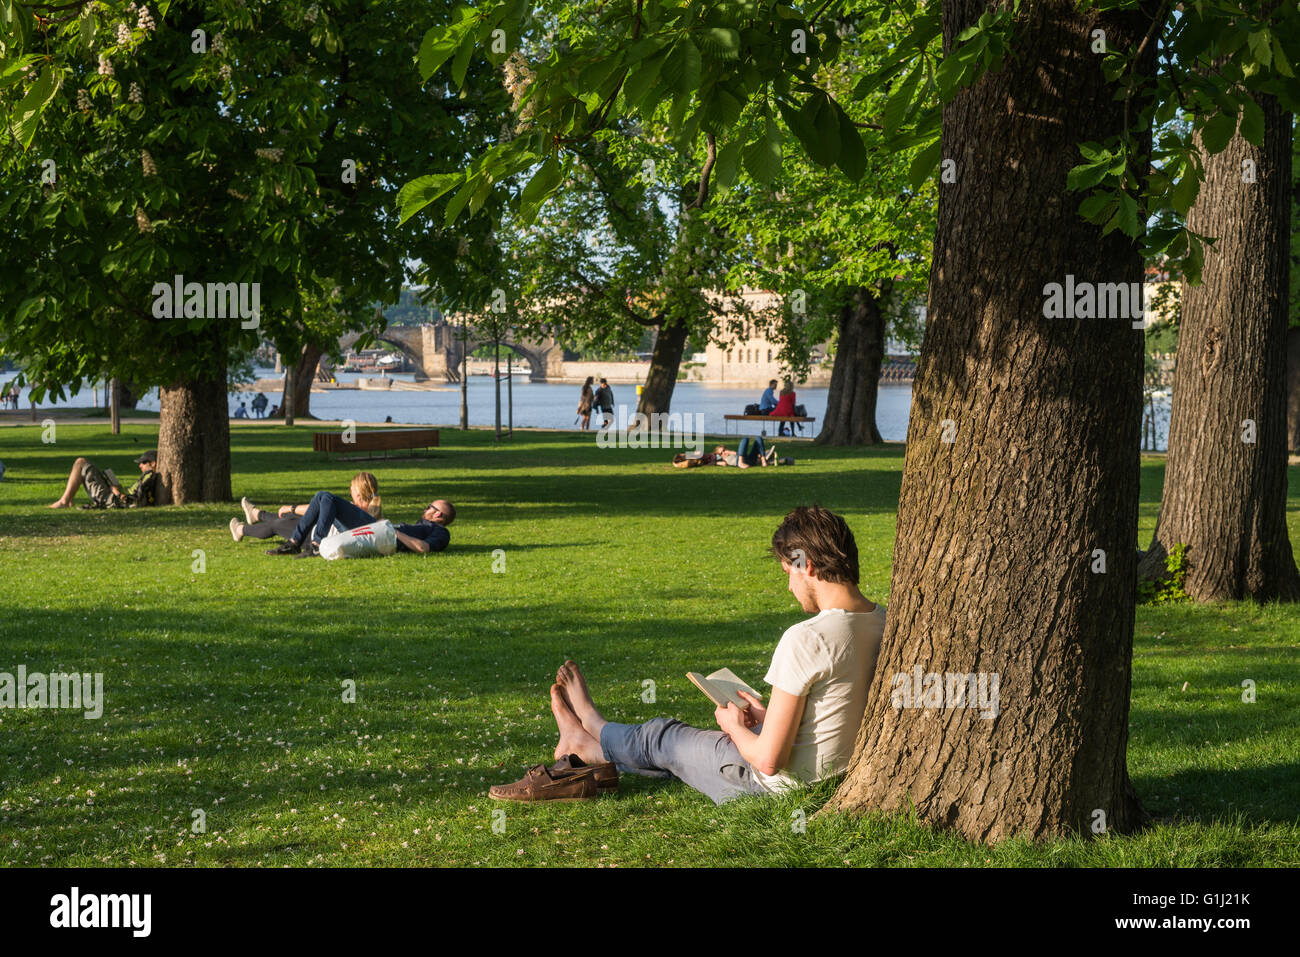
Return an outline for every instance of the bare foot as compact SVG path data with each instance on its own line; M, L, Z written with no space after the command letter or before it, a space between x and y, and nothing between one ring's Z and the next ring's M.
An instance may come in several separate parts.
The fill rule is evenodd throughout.
M558 684L552 684L551 689L551 706L559 731L559 740L554 753L556 759L575 752L586 763L603 763L604 757L599 742L585 731L578 719L563 698Z
M47 506L47 508L54 509L65 508L70 507L70 503L65 502L61 500L57 500L57 501Z
M566 701L580 721L588 734L595 735L597 729L605 723L605 719L596 707L588 689L587 683L576 662L568 659L557 672L557 682Z

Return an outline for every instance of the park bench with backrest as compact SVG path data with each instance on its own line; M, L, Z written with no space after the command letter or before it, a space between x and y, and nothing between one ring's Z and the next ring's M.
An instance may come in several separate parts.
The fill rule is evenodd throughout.
M342 460L387 458L390 451L411 450L411 457L415 457L415 450L422 449L427 450L439 446L439 430L422 428L366 431L347 430L336 432L318 432L313 434L313 451L328 453L339 453ZM349 453L379 453L383 454L353 455Z
M766 423L789 423L795 425L812 424L817 417L805 416L778 416L762 414L725 414L723 419L729 422L754 421ZM728 435L731 429L728 425ZM766 435L765 428L762 433Z

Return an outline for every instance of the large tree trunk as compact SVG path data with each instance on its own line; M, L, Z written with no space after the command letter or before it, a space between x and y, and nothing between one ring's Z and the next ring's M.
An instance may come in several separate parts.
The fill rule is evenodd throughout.
M647 416L655 413L669 413L671 400L688 337L687 325L683 322L670 318L659 327L650 365L636 411Z
M1078 281L1141 283L1142 261L1137 244L1116 231L1108 236L1076 215L1080 196L1065 191L1067 170L1078 161L1077 143L1119 134L1124 114L1089 47L1090 31L1102 28L1115 49L1136 50L1151 21L1138 11L1077 13L1071 0L1025 4L1016 18L1015 52L1003 67L943 107L942 156L956 160L958 180L941 188L925 336L914 390L900 499L886 629L854 760L828 808L913 813L920 822L954 829L970 840L994 841L1020 834L1037 840L1089 829L1130 830L1143 816L1126 771L1138 495L1142 338L1130 318L1044 319L1045 284ZM908 707L900 688L912 689L914 670L928 673L981 674L997 682L997 707ZM1000 3L944 0L944 45ZM1140 78L1152 69L1154 45L1149 43L1137 67Z
M210 378L180 382L160 388L160 419L157 468L174 504L231 500L230 443L225 364Z
M876 421L878 387L884 352L885 320L878 301L868 288L856 286L849 289L847 301L841 308L838 324L838 339L823 426L815 440L815 444L837 446L878 444L882 441Z
M1256 96L1266 121L1263 148L1252 146L1239 133L1220 154L1202 156L1206 179L1187 220L1190 230L1219 239L1206 253L1201 286L1184 286L1164 486L1155 535L1138 571L1143 577L1161 578L1167 552L1180 543L1186 545L1184 590L1196 601L1249 598L1259 601L1300 599L1300 580L1286 527L1287 467L1286 398L1292 118L1271 95ZM1245 160L1255 163L1257 183L1242 183Z
M1291 453L1300 453L1300 328L1290 328L1287 333L1286 352L1287 437L1287 447Z

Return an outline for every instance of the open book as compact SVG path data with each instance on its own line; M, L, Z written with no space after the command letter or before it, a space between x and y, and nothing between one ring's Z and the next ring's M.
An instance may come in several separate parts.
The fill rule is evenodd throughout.
M707 696L719 707L725 707L729 702L733 702L743 710L747 710L751 704L737 692L743 690L761 700L762 696L755 691L752 687L727 668L722 668L706 676L696 672L688 672L687 677Z

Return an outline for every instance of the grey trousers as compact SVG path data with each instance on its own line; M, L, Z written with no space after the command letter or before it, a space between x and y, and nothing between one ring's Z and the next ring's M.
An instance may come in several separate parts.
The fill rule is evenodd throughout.
M606 723L601 731L600 744L607 760L615 763L619 771L653 777L675 778L706 795L717 804L748 795L768 794L729 737L720 730L709 731L692 727L676 719L656 718L638 725Z

